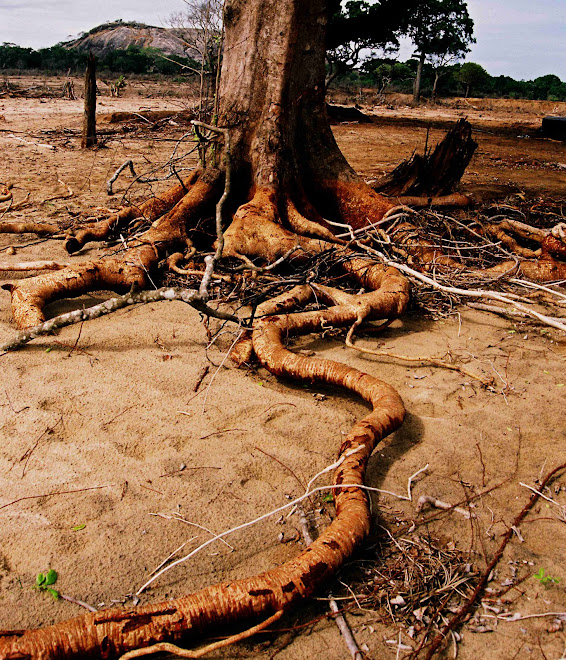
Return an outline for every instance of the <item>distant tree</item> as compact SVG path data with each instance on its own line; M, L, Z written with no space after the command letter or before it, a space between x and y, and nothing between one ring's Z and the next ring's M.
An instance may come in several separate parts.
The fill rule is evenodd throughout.
M558 76L552 74L539 77L532 81L531 85L532 93L532 98L540 100L551 100L556 101L563 100L566 96L566 84L562 82Z
M403 63L390 59L373 58L365 61L361 69L369 79L370 84L377 85L380 94L384 94L390 86L394 86L405 81L412 79L413 73L410 67Z
M470 89L474 88L475 89L484 86L491 78L487 71L479 64L472 62L466 62L461 67L458 76L460 82L465 85L465 98L469 96Z
M460 58L469 52L469 45L475 41L473 37L473 21L469 15L466 0L421 0L412 13L407 33L413 42L418 63L414 86L413 96L415 104L420 101L422 74L424 64L427 60L436 62L438 66L444 66L442 62L446 63Z
M365 0L350 0L342 6L339 0L328 0L330 18L327 36L327 85L339 75L342 75L360 65L365 51L378 49L388 53L393 53L399 48L399 38L408 28L411 15L414 9L418 4L417 0L409 0L400 4L397 0L380 0L376 2L369 2Z
M170 26L176 29L176 33L183 41L187 49L187 57L198 60L198 65L195 67L190 63L184 65L187 69L191 70L199 76L200 84L200 103L199 108L202 113L204 106L204 101L209 98L214 85L211 81L216 81L219 75L222 49L223 19L222 15L224 0L184 0L186 8L182 11L172 14L169 18L168 22Z

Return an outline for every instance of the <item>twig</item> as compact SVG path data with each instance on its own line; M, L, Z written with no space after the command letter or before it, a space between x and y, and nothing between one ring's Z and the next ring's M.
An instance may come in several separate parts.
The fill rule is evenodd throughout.
M199 288L199 292L205 302L209 297L208 289L212 276L216 262L221 258L224 246L223 221L222 215L224 205L230 193L231 187L231 151L230 134L228 130L198 121L192 121L192 126L204 128L210 131L223 135L224 139L225 184L223 193L216 206L216 232L217 236L216 251L214 255L205 257L205 271Z
M509 318L527 318L529 315L523 312L517 310L483 303L467 302L468 307L497 314ZM560 323L564 320L560 317L546 317L546 318Z
M97 612L98 610L94 607L85 602L66 595L59 592L59 598L71 603L78 605L86 609L91 612Z
M415 357L392 353L385 350L369 349L355 345L352 340L355 328L355 323L350 329L346 337L345 343L349 347L362 353L382 357L386 357L403 361L420 363L424 363L431 366L443 368L450 370L456 371L477 381L486 387L493 387L493 379L486 379L458 365L447 362L435 357L427 357L417 356Z
M130 159L128 159L116 170L112 177L108 180L107 185L107 194L112 196L113 192L113 184L117 179L121 172L127 167L129 167L133 177L137 177L134 167L133 161Z
M67 199L71 198L74 194L74 193L71 187L60 179L58 179L58 182L67 188L67 193L66 193L62 195L56 195L45 199L43 202L48 202L57 200L62 199Z
M13 505L22 501L34 499L45 498L59 495L82 492L107 488L111 487L113 485L106 485L102 486L92 487L79 489L60 491L56 491L51 493L47 493L38 495L28 496L22 497L0 506L0 510Z
M460 514L469 520L473 516L470 512L458 506L447 503L428 495L423 495L417 500L416 510L419 514L423 510L426 504L430 504L432 507L447 511L452 510Z
M150 515L159 517L170 520L176 520L197 528L203 530L215 538L216 534L208 528L196 523L187 520L180 515L175 513L170 515L166 514L158 513L150 513ZM222 543L227 546L230 550L234 551L234 547L223 539L220 539Z
M329 606L334 614L334 619L341 633L347 647L353 660L362 660L364 656L362 652L359 648L350 628L344 616L341 612L339 607L335 600L332 598L329 602Z
M198 392L199 389L204 379L207 375L210 369L210 365L206 365L202 370L198 377L192 392Z

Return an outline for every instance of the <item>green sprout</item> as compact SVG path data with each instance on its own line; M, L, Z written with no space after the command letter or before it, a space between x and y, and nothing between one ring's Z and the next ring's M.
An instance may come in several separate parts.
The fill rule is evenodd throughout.
M538 572L533 575L541 584L546 586L550 584L558 584L560 581L560 579L546 574L544 569L540 568Z
M58 575L56 571L51 569L46 573L38 573L36 580L36 584L32 587L40 591L44 591L48 593L56 600L59 598L59 592L51 586L57 582Z

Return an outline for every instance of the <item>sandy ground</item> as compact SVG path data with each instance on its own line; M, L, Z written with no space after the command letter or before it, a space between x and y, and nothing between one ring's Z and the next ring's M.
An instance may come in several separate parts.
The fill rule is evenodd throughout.
M279 381L261 369L251 373L233 368L224 358L233 336L225 335L206 352L207 336L196 311L176 302L132 308L33 342L24 350L0 356L0 629L36 627L81 614L81 607L32 590L37 573L52 568L59 572L58 590L97 607L117 603L133 604L132 596L156 567L184 542L186 551L209 537L209 532L170 517L176 514L215 533L250 520L301 493L301 484L334 460L342 436L364 412L364 405L338 391L298 387ZM472 566L482 571L509 524L530 498L522 482L535 486L541 476L566 460L564 403L566 343L557 331L507 321L466 308L438 323L408 315L365 346L381 345L398 354L466 356L469 368L495 377L498 393L487 391L458 373L425 367L418 368L359 354L345 347L340 337L302 339L300 348L350 363L395 385L407 404L408 416L404 425L372 459L367 484L404 494L409 476L427 464L429 468L414 487L414 500L424 494L453 503L500 485L476 500L472 522L454 513L417 527L413 534L431 535L470 553ZM0 182L15 182L15 203L30 195L31 206L4 217L67 221L71 215L98 206L116 205L129 180L125 175L116 187L118 194L109 201L104 184L116 167L131 156L140 171L165 159L173 146L158 135L109 135L104 150L80 151L77 137L61 131L81 126L81 101L0 99ZM508 547L489 587L497 589L516 567L524 581L497 607L524 615L566 611L566 524L558 519L559 507L542 500ZM141 603L181 595L210 583L255 573L293 557L300 549L295 518L281 524L274 520L229 537L231 548L219 543L161 577L141 598ZM490 119L492 131L479 133L480 149L463 184L477 189L490 184L538 195L564 196L566 155L562 144L496 133L516 121L503 113ZM336 126L337 139L352 164L367 177L386 171L425 142L427 109L397 126L389 116L375 126ZM547 632L552 616L511 622L487 620L494 632L479 634L464 626L459 658L564 658L565 631ZM286 633L233 647L214 657L341 658L349 657L334 623L323 620L296 635ZM383 613L362 608L349 618L359 642L367 645L368 658L396 658L399 626L378 622ZM0 260L69 259L59 242L0 234ZM387 496L372 497L377 518L393 532L398 524L419 519L413 503ZM131 96L124 99L101 98L98 111L168 107L166 101ZM0 295L0 343L14 334L7 292ZM325 606L312 602L286 619L287 628L320 616ZM553 485L552 495L561 506L566 506L566 475ZM540 569L560 581L543 584L533 576ZM71 198L43 201L66 192L60 180L73 189ZM193 391L205 366L211 367L196 397ZM72 259L90 259L100 253L95 246ZM87 305L108 295L101 292L78 302ZM443 111L443 122L458 116L462 110ZM51 314L70 307L69 302L52 305ZM539 118L534 110L527 122L536 127ZM19 248L12 257L2 249L10 245ZM402 643L410 642L403 627Z

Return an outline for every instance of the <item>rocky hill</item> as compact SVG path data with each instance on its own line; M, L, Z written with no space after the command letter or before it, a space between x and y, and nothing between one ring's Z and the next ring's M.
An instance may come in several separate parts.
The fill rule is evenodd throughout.
M188 44L181 36L185 36L189 42L193 42L198 33L196 30L182 30L175 28L170 29L151 26L139 23L117 21L99 26L82 35L77 39L61 44L67 48L82 51L92 51L95 55L103 56L114 50L125 50L130 46L136 46L140 48L155 48L170 56L188 57L194 60L200 59L198 52Z

